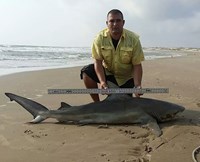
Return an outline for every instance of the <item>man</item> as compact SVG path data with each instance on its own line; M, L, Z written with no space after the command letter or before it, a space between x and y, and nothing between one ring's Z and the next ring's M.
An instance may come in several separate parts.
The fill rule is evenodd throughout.
M107 15L107 19L106 23L107 25L107 29L102 30L97 36L94 41L92 47L92 56L94 59L94 64L89 65L84 67L81 71L81 77L84 81L86 88L98 88L98 83L100 88L104 89L108 88L107 81L110 81L116 84L121 88L141 88L142 76L143 70L142 72L142 67L141 63L144 59L144 56L138 35L128 30L123 28L125 21L123 15L121 11L116 9L112 9L114 10L109 11ZM99 101L99 94L90 94L94 102ZM135 93L136 97L140 97L141 94L136 94Z

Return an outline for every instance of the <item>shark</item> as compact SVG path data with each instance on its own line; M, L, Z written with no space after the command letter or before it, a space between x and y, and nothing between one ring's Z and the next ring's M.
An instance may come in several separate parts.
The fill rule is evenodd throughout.
M32 100L15 94L9 93L4 93L11 101L15 101L28 111L28 112L32 114L33 120L29 122L35 124L41 122L48 118L55 118L58 122L65 123L72 123L81 125L94 124L121 124L141 124L146 126L158 137L162 135L162 132L158 124L159 123L169 121L177 118L177 115L186 109L182 106L172 103L155 99L145 98L141 98L132 97L126 94L112 94L103 100L98 102L92 102L87 104L76 106L72 106L62 101L60 108L54 110L50 110L43 105L37 102Z

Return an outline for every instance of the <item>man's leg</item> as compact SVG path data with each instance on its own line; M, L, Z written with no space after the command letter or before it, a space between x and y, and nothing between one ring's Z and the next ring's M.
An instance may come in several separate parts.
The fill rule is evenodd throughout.
M85 73L83 72L82 76L83 78L84 83L87 89L88 88L98 88L97 82L96 82L92 79ZM100 101L99 96L98 94L90 94L90 95L94 102Z
M84 66L81 70L80 78L83 79L84 83L87 89L88 88L98 88L98 84L99 82L98 78L94 69L94 64L89 64L91 65ZM100 101L99 96L98 94L90 94L90 95L94 102Z

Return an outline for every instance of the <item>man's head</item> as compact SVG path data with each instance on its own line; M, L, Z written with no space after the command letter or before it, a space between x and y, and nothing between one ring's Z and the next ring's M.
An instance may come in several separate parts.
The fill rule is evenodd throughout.
M112 9L114 10L109 11L107 15L107 19L106 23L110 33L113 39L118 39L120 38L123 31L123 28L125 21L123 18L123 15L121 11L117 9Z

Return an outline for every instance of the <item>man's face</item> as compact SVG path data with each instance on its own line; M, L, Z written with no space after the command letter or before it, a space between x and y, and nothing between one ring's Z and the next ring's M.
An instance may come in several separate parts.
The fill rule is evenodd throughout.
M124 22L125 22L122 17L121 14L112 14L112 13L108 15L106 23L111 35L112 36L116 35L120 35L121 36L123 30Z

